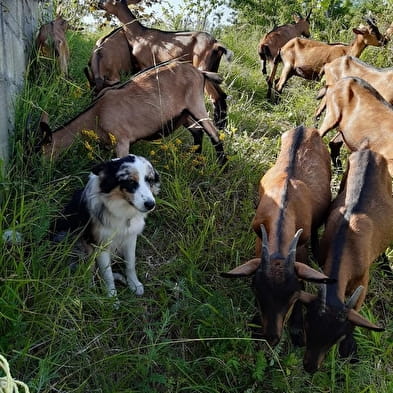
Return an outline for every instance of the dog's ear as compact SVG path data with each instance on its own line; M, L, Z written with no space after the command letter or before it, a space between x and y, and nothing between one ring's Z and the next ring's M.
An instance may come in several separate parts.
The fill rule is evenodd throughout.
M105 162L98 164L93 167L91 171L92 171L93 174L99 176L99 174L105 170L106 164Z
M100 188L103 193L108 193L110 192L119 185L118 179L116 177L116 173L119 167L119 160L114 160L98 164L92 168L92 173L95 175L100 177Z
M154 178L154 183L152 187L152 190L153 194L157 195L159 193L160 189L160 176L158 172L156 171L154 167L153 166Z

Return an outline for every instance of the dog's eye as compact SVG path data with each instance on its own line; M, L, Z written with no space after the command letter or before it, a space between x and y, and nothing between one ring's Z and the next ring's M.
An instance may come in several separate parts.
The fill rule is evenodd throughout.
M129 180L124 180L120 182L120 187L121 189L125 189L127 192L134 193L138 187L139 185L137 181L131 179Z

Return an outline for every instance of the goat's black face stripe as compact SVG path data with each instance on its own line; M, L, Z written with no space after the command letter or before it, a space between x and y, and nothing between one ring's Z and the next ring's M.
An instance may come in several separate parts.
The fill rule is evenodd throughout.
M139 186L139 183L135 181L131 180L121 180L119 183L120 188L123 190L123 189L130 193L135 193Z

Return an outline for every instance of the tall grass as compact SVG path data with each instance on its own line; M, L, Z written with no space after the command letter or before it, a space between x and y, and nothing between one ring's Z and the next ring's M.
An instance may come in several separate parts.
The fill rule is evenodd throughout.
M79 257L71 239L55 246L47 240L46 233L51 220L74 190L86 182L88 172L96 160L110 158L114 154L94 145L94 157L81 139L57 162L47 162L34 152L38 119L42 109L49 113L52 127L58 125L86 107L91 100L82 71L96 37L79 34L69 34L72 55L69 80L60 77L52 63L33 78L27 78L25 88L17 103L17 118L12 160L8 173L1 181L2 204L0 211L1 228L15 230L22 234L23 242L14 244L1 244L0 285L0 350L9 359L14 377L28 383L33 392L207 392L302 392L370 392L387 393L393 391L393 342L391 273L386 273L377 266L373 269L369 294L362 312L368 317L383 324L387 330L380 334L357 329L360 363L354 364L338 359L336 351L331 351L321 370L311 377L302 370L303 349L293 348L286 334L276 349L269 348L263 341L251 338L249 322L256 311L248 280L227 281L218 274L235 266L253 255L255 237L250 227L257 199L257 186L260 177L274 162L282 132L301 123L311 126L318 84L292 78L279 104L273 105L265 100L266 84L262 78L255 48L263 32L256 26L239 26L228 30L221 38L235 53L234 62L221 68L227 90L231 96L228 127L224 134L224 141L230 160L225 171L216 164L214 150L206 139L201 158L191 152L192 139L184 129L158 142L138 142L131 151L149 158L161 174L162 188L157 209L148 217L145 231L138 240L137 267L141 280L145 285L145 296L136 298L127 288L119 288L120 310L115 310L94 270L94 260ZM389 66L390 51L378 49L379 65Z

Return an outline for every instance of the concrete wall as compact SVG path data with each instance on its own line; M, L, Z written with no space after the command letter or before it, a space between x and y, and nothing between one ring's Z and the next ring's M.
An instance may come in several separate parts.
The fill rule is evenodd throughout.
M0 0L0 163L8 160L8 142L9 134L13 132L14 116L13 104L16 96L22 87L24 73L27 63L31 45L35 36L39 23L39 17L44 1L34 0Z

